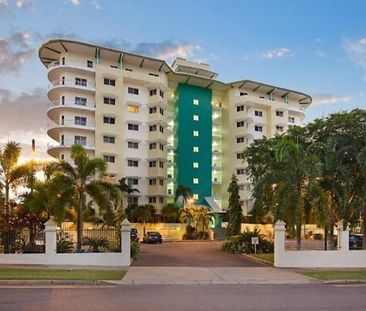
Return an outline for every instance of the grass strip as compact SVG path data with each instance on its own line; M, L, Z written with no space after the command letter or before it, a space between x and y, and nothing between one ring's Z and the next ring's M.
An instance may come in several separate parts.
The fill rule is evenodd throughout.
M324 270L320 271L308 271L300 272L305 275L322 280L366 280L366 270L354 270L350 271L338 270Z
M59 270L37 269L26 269L0 268L0 280L121 280L127 271L111 270Z
M250 254L251 257L257 258L264 261L268 262L268 263L273 265L274 261L274 254L272 253L264 253L262 254Z

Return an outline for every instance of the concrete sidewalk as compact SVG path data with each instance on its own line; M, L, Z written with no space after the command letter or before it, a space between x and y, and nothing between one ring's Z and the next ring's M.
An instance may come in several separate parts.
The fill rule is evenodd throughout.
M135 285L146 284L154 285L159 284L182 284L186 285L191 284L199 285L242 284L307 284L317 282L316 280L289 270L272 268L273 267L209 267L205 268L201 267L130 267L122 281L112 281L113 284Z

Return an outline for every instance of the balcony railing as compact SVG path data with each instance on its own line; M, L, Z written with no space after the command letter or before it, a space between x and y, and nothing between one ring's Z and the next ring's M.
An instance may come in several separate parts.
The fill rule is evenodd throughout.
M69 107L81 109L91 110L95 110L96 105L95 104L95 103L86 102L85 104L77 103L77 101L67 100L68 101L55 100L53 101L52 101L48 104L48 108L61 107Z
M48 125L48 129L58 128L63 127L72 127L80 129L93 130L95 130L95 123L93 122L81 122L73 120L69 120L68 119L64 120L55 122L49 122Z
M56 87L73 87L81 89L91 90L95 90L95 82L88 81L84 82L78 82L74 79L59 79L61 80L56 80L51 82L48 87L49 90Z
M64 141L66 142L61 142L57 144L47 144L47 148L48 150L56 148L71 148L73 144L78 144L82 145L85 149L89 149L91 150L95 149L95 144L86 142L87 143L83 143L76 141Z
M64 64L60 63L59 61L55 61L49 64L48 66L48 70L51 70L58 67L70 67L88 71L94 71L96 70L92 67L88 67L87 64L88 63L82 62L72 61L70 60L66 60Z

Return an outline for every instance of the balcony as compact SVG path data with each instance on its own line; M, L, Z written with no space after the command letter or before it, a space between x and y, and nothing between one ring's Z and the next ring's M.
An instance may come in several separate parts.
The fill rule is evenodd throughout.
M65 63L60 63L59 61L55 61L49 64L48 67L48 77L51 81L59 77L61 72L66 69L68 72L84 73L93 73L95 72L95 68L87 66L87 62L81 62L69 60L66 59Z
M47 153L51 156L57 158L58 158L60 153L66 149L70 149L74 143L75 144L79 142L71 141L66 141L66 142L55 144L48 144L47 147ZM95 149L95 145L91 143L81 143L82 146L88 151L94 151Z
M75 120L66 120L68 119L58 122L49 122L48 125L48 129L47 134L52 138L56 140L58 140L60 130L65 129L75 129L77 133L81 131L95 131L95 123L93 122L89 122L83 123L75 122Z
M290 113L299 114L304 117L305 115L305 109L303 107L299 106L293 106L289 105L288 108L288 112Z
M89 103L79 104L75 101L70 100L62 102L61 100L54 100L49 103L47 113L48 117L53 120L58 118L60 110L61 111L67 110L72 111L78 111L95 112L95 103Z
M84 92L95 92L95 82L93 81L86 81L81 82L77 81L74 79L60 79L51 82L48 87L48 95L49 99L58 98L59 98L60 94L60 90L65 90L74 91L76 90Z

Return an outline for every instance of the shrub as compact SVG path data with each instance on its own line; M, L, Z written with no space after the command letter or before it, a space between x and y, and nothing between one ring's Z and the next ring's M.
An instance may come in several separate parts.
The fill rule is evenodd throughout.
M200 231L199 233L198 231L196 238L202 240L207 240L209 237L209 233L206 231Z
M99 249L108 249L109 247L109 242L107 238L103 237L84 237L83 240L82 244L88 246L92 249L93 252L97 253L101 250Z
M74 250L73 243L70 241L63 238L61 238L61 239L57 241L57 253L70 253Z
M185 234L183 235L183 239L186 240L194 240L196 239L196 235L195 228L193 226L189 225L187 225L186 228Z
M262 234L260 234L260 230L256 229L253 231L247 230L239 235L233 236L231 237L223 243L222 248L225 251L231 253L248 253L246 254L254 253L255 250L254 245L251 244L251 237L258 237L259 243L256 248L257 253L272 253L274 250L274 246L272 241L266 240Z
M130 248L131 254L131 256L130 257L135 260L137 260L139 258L141 250L140 246L141 245L137 242L132 241L131 244Z

